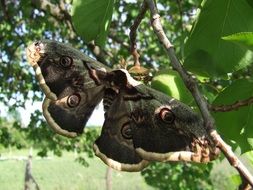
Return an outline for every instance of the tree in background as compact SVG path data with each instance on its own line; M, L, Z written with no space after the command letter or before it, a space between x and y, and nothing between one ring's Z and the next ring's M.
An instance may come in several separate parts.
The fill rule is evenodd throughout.
M248 0L200 1L202 0L174 1L160 0L157 5L164 29L167 35L173 43L177 54L186 69L194 74L199 82L200 91L211 105L231 105L227 106L212 107L213 113L218 130L226 141L234 148L240 147L242 153L252 150L252 124L251 120L252 84L253 26L252 19L253 4ZM129 37L130 28L137 16L142 2L138 1L89 0L83 1L28 1L2 0L0 6L0 41L0 74L1 78L0 89L0 101L12 111L25 106L26 100L41 101L42 95L33 76L33 72L26 62L25 47L32 41L42 39L52 39L68 43L109 66L114 67L124 58L128 64L132 63L133 59L129 51L131 47ZM149 69L153 79L150 83L151 86L192 106L197 109L192 96L177 73L171 70L171 63L157 39L151 26L149 17L147 13L138 29L137 36L137 44L141 65ZM59 155L63 149L72 150L77 148L79 152L86 151L92 156L91 144L95 138L96 132L89 132L77 139L70 140L54 134L47 128L42 116L40 108L32 114L30 125L26 128L22 128L19 120L15 121L12 127L1 127L1 144L13 142L18 143L23 142L23 138L12 140L13 129L17 130L16 134L24 135L34 146L40 148L40 155L46 155L47 151L52 150ZM212 165L205 167L198 165L178 163L179 164L155 164L143 171L142 174L149 184L162 189L176 188L177 183L183 189L211 189L211 181L206 177L210 175ZM8 130L12 130L6 136ZM2 119L2 124L6 122ZM185 178L186 173L189 178ZM200 181L205 181L204 185Z

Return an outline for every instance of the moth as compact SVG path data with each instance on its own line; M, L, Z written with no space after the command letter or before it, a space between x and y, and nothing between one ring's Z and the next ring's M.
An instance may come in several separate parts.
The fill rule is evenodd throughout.
M26 50L28 61L34 69L37 80L45 96L43 104L43 114L49 125L56 133L69 137L75 137L83 132L86 123L97 104L103 99L105 121L100 135L94 143L93 149L96 155L107 165L117 170L126 171L139 171L148 166L149 162L154 161L164 162L173 161L181 161L205 163L214 159L219 155L219 150L210 139L206 131L203 127L203 121L190 107L177 100L151 88L133 79L127 71L123 69L113 70L95 60L90 58L71 46L58 42L46 40L32 43Z

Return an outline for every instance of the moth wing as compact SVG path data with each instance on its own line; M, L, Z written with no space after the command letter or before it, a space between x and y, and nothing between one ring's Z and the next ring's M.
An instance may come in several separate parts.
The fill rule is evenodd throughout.
M102 64L86 56L81 52L65 44L53 41L43 40L45 41L36 42L30 45L27 49L28 60L33 67L39 84L46 97L46 98L43 104L43 113L50 126L58 133L65 136L72 137L82 132L85 125L95 107L102 99L104 91L104 86L99 83L99 79L96 76L96 70L106 70ZM93 71L92 68L96 68Z
M140 171L148 165L148 161L142 159L135 151L131 134L129 115L126 108L121 96L119 95L113 102L107 111L105 115L105 121L103 125L101 134L94 144L94 151L97 156L106 164L112 168L117 170L126 171L132 171L130 172Z
M124 103L125 108L129 114L129 122L132 133L133 145L136 151L144 160L155 161L182 161L207 162L216 158L219 153L218 149L212 142L203 126L203 121L190 107L175 99L167 96L160 92L150 88L134 80L127 71L122 69L112 71L113 75L112 82L117 86L122 97L121 99ZM115 110L117 114L117 108Z
M27 53L28 61L33 68L35 72L36 77L41 88L47 98L54 100L58 99L71 94L78 90L85 90L99 86L98 81L96 81L92 72L92 67L95 70L101 70L105 71L109 69L101 63L98 62L88 57L78 50L68 45L59 42L47 40L43 40L38 42L35 42L29 46L26 51Z
M190 151L191 139L185 135L181 134L176 130L168 128L167 129L156 123L154 123L153 119L154 115L149 112L153 109L148 108L148 111L142 111L138 116L136 112L133 120L136 122L132 122L133 127L133 142L137 153L144 159L152 161L166 161L174 152L183 151ZM178 160L173 160L176 161Z
M102 99L103 93L103 88L97 88L92 90L77 94L79 95L72 95L61 99L53 100L45 98L43 102L43 114L50 127L57 133L64 136L70 137L74 137L82 133L87 121L92 113L98 102ZM78 105L70 107L68 103L72 97L80 99ZM71 101L77 101L73 100ZM94 95L95 92L95 97Z
M130 115L133 122L133 143L137 153L145 160L154 161L180 161L207 162L217 157L217 150L209 141L207 133L203 127L203 123L200 117L196 114L186 105L178 101L159 92L142 85L138 85L136 88L138 92L143 92L150 95L151 99L149 99L142 97L137 101L129 101L132 114Z

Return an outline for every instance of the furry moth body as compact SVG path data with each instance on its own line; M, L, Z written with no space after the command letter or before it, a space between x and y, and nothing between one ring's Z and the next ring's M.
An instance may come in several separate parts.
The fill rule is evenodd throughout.
M29 63L33 66L39 84L46 97L43 104L43 113L49 125L59 134L70 137L74 137L83 132L85 125L96 105L103 99L105 114L105 120L103 125L101 134L95 142L94 147L95 154L103 160L106 164L115 169L126 171L139 171L146 167L149 161L182 161L205 162L215 159L218 154L218 150L212 143L203 127L203 123L200 117L197 115L186 105L177 100L167 96L136 81L132 78L126 70L112 70L108 68L71 47L61 43L52 41L42 41L34 43L27 48L27 54Z

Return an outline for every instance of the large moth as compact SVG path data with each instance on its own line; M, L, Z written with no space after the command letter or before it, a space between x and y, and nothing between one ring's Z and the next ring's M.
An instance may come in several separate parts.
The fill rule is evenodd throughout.
M79 51L65 44L53 41L44 40L31 44L27 49L28 62L33 66L39 84L46 97L43 103L43 113L50 127L59 134L69 137L74 137L82 133L85 125L96 105L103 99L105 114L105 119L100 136L96 140L93 147L96 155L101 158L103 162L115 169L125 171L139 171L146 167L150 161L158 161L162 162L171 161L181 161L208 162L216 158L219 152L210 139L204 128L202 119L186 105L179 101L162 93L148 87L132 78L126 70L113 70L90 58Z

